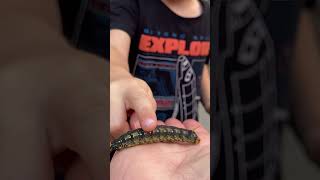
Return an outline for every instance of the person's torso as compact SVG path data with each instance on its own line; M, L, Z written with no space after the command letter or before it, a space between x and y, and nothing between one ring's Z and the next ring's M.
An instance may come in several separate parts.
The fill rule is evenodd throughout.
M289 59L288 55L292 47L298 12L298 6L295 0L282 1L260 0L217 0L212 3L212 18L213 48L212 62L215 67L216 85L217 91L216 95L218 101L216 105L217 111L213 119L218 120L221 128L220 159L215 175L215 179L228 180L274 180L280 177L279 152L281 137L281 119L285 113L281 108L285 106L285 99L279 98L286 94L286 85L281 84L287 80L281 78L286 77L286 69L285 65Z
M199 98L199 91L202 69L208 58L210 50L210 36L209 5L203 6L203 12L201 16L194 18L183 18L177 15L168 8L164 3L159 0L137 0L139 8L139 23L132 41L129 60L130 68L131 72L137 77L143 79L150 87L157 102L157 116L159 120L165 120L172 117L182 120L189 119L197 119L197 102Z

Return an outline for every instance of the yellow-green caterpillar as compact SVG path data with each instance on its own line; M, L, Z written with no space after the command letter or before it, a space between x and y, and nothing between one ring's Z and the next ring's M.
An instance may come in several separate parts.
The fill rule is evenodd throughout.
M197 135L194 131L185 129L179 128L172 126L158 125L154 130L150 132L146 132L141 129L141 128L131 131L130 131L116 139L111 143L110 148L110 152L117 151L127 148L145 144L158 143L160 142L165 143L180 143L193 144L197 144L201 141Z

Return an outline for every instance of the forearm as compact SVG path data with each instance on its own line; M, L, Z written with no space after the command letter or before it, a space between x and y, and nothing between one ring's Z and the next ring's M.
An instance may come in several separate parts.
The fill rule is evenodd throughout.
M132 77L132 76L129 71L129 67L127 61L128 63L128 57L123 54L116 48L111 45L110 48L110 78L111 82L115 80L123 78L127 78Z
M308 151L312 158L320 163L320 135L319 131L320 127L320 93L320 61L319 44L317 40L316 28L314 23L310 12L304 12L301 17L300 22L299 29L297 35L296 50L295 59L293 63L293 83L295 91L294 96L296 105L295 112L297 115L297 119L296 117L299 132L300 132L305 143L307 145Z

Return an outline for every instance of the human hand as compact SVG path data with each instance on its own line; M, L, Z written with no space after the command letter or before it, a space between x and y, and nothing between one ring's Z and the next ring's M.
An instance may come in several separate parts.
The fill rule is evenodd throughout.
M205 180L210 179L210 137L208 132L201 124L194 120L187 120L182 123L175 119L170 119L166 121L165 125L194 130L200 138L200 143L196 145L191 145L169 144L161 143L142 145L126 149L116 153L115 154L110 164L110 174L111 180L125 179L136 180L155 180L160 179L177 180L175 179L184 180L189 179ZM165 124L163 123L158 121L158 124Z
M142 80L132 77L127 77L112 81L110 85L110 127L111 139L115 138L123 134L131 129L134 129L142 127L145 131L151 131L155 128L157 124L155 110L156 112L156 103L153 97L152 91L148 85ZM127 116L131 114L129 124L127 121ZM128 113L133 110L132 114Z

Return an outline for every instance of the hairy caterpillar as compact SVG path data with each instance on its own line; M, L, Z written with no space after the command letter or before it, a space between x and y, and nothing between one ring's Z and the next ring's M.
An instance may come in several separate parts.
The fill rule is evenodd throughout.
M201 141L200 140L196 133L194 131L185 129L179 128L172 126L159 125L154 130L150 132L146 132L141 129L142 128L131 131L128 132L112 142L110 146L110 152L118 151L127 148L145 144L158 143L160 142L165 143L178 143L197 144Z

